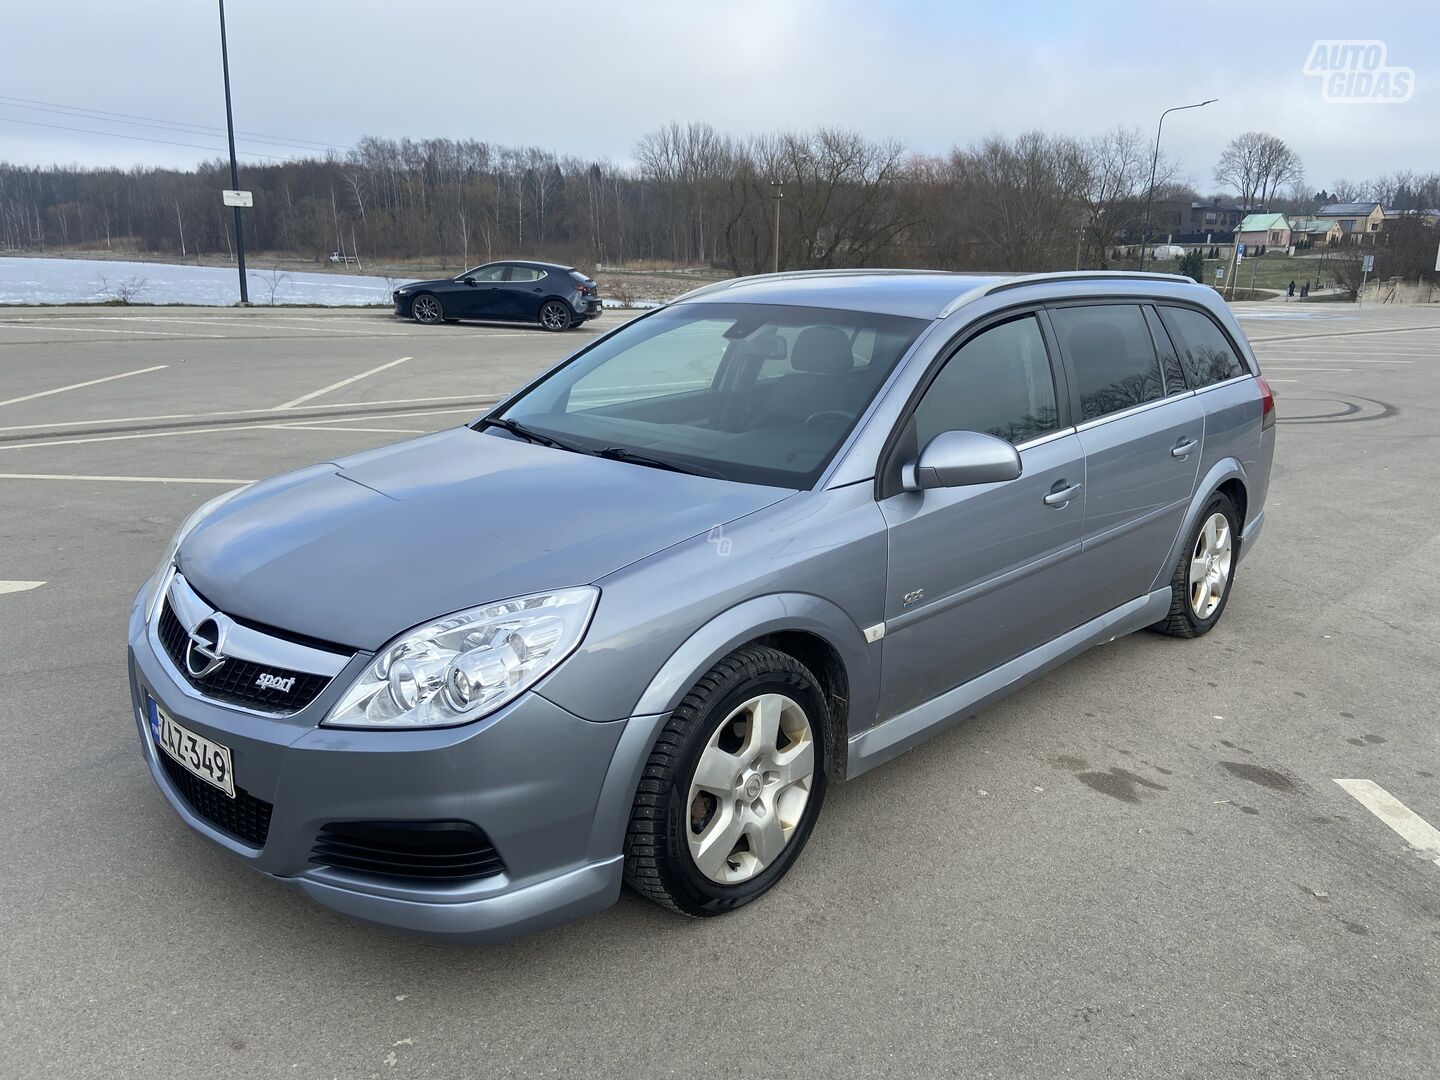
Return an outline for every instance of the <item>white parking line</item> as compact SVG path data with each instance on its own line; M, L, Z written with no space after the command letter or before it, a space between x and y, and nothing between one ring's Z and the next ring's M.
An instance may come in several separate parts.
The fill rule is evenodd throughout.
M234 486L252 483L252 480L225 478L165 477L112 475L54 474L34 474L0 473L0 479L21 480L125 482L221 485Z
M292 427L300 430L327 422L322 420L311 420L290 425L271 422L213 425L178 429L19 442L0 444L0 453L48 447L197 435L258 430L281 430ZM429 410L422 412L378 413L360 417L339 417L335 423L396 418L408 419L424 416L461 414L474 417L476 411L473 407ZM264 412L273 414L272 409Z
M1440 866L1440 832L1384 789L1368 779L1334 779L1335 782L1415 848L1432 856L1435 863Z
M175 421L251 415L268 415L274 413L274 408L264 408L181 414L156 414L140 416L78 420L19 425L0 426L0 433L42 429L47 430L71 427L97 427L116 424L171 420ZM337 403L320 403L311 405L310 409L355 409L379 406L392 406L448 402L461 399L470 400L474 395L459 394L405 399L386 399ZM481 401L472 409L459 409L450 411L483 411L494 405L496 401Z
M0 594L15 593L32 590L47 583L43 581L0 580Z
M294 326L278 322L265 322L248 319L242 321L233 319L196 317L192 318L166 318L138 316L130 317L130 321L165 322L201 325L216 325L237 326L290 331L323 332L369 336L410 336L405 334L385 329L361 329L333 327Z
M1366 360L1356 356L1307 356L1303 354L1296 356L1285 356L1281 353L1275 353L1274 360L1302 360L1309 364L1414 364L1415 360Z
M266 426L276 430L294 430L327 432L340 431L348 431L370 433L388 433L427 434L426 429L412 429L377 427L354 427L342 425L324 426L309 424L278 424Z
M413 359L413 357L405 356L311 392L285 403L275 407L275 411L286 410L294 407L330 392L344 387L383 371Z
M216 334L200 334L191 332L173 333L161 331L150 331L130 329L124 330L101 328L70 326L53 323L44 323L26 320L6 319L0 321L0 328L9 327L56 330L79 332L131 335L161 336L167 338L188 337L213 338L218 339L224 336Z
M155 365L153 366L59 387L1 401L0 406L16 404L72 390L96 385L140 374L161 370L169 365Z

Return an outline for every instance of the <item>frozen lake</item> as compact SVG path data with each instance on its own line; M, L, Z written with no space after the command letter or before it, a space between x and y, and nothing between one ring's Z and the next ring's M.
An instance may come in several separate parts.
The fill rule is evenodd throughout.
M126 261L0 257L0 304L52 304L97 302L112 299L128 284L134 287L133 303L226 306L238 303L238 278L234 268ZM366 276L282 271L273 298L275 304L358 305L388 302L392 287L409 280ZM271 302L271 278L277 276L262 264L249 267L247 275L251 303L263 306Z

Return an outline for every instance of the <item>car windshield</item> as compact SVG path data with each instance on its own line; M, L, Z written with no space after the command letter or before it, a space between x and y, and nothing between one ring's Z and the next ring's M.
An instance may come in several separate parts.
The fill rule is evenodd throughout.
M778 305L686 303L643 317L594 344L525 392L493 419L512 422L511 435L531 434L573 448L736 481L799 488L812 486L898 361L927 323L918 319L850 311Z

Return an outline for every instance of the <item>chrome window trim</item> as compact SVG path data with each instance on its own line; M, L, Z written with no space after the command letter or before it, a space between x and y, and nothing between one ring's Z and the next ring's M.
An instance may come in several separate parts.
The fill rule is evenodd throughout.
M1055 430L1033 438L1014 444L1016 451L1022 453L1026 450L1053 442L1076 433L1076 427L1072 425L1063 429Z
M1143 413L1168 404L1181 399L1180 394L1170 397L1163 397L1146 402L1078 424L1075 429L1078 433L1090 430L1116 420Z
M1258 377L1249 371L1238 376L1234 376L1218 382L1209 384L1192 392L1198 395L1206 393L1212 390L1240 383L1246 380L1252 380Z
M225 656L324 677L333 681L354 658L284 640L236 623L200 599L173 565L160 590L162 596L146 629L146 636L153 655L177 688L186 696L211 706L271 719L289 719L301 714L315 702L298 709L272 711L220 700L202 693L173 662L157 636L162 605L168 602L187 629L207 617L225 618L226 622Z

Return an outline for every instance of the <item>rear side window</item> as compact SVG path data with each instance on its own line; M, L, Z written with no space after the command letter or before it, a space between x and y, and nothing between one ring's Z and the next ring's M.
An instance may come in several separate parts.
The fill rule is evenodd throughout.
M943 367L915 409L913 420L917 450L924 447L935 435L948 430L971 430L1020 443L1054 430L1058 427L1055 387L1044 340L1034 316L1026 316L985 330L966 343Z
M511 266L508 280L512 282L530 282L537 281L545 276L545 271L530 267Z
M1096 419L1165 396L1160 365L1140 307L1136 305L1113 304L1053 309L1051 317L1059 336L1065 343L1072 361L1081 401L1082 422Z
M1192 386L1197 389L1248 373L1225 336L1209 316L1193 309L1172 307L1160 307L1162 318L1174 338Z

